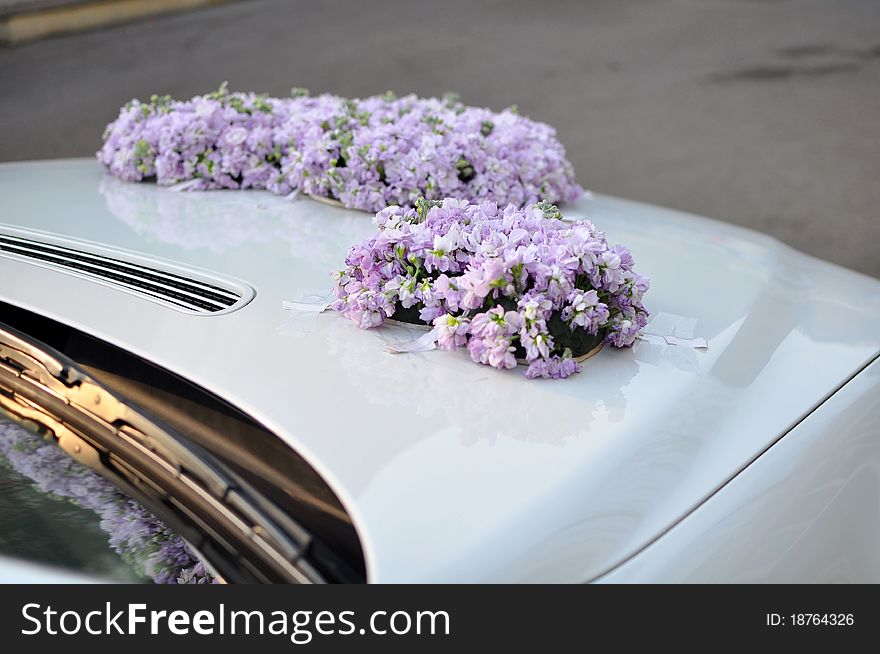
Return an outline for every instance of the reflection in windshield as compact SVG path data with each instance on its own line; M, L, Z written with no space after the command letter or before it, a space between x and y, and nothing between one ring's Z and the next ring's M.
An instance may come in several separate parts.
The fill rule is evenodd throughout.
M87 532L94 529L94 520L83 519L90 514L99 518L98 526L107 537L103 548L96 547L81 557L80 568L128 580L134 577L164 584L187 583L213 583L212 577L182 539L171 531L152 514L137 503L123 495L110 483L88 468L76 462L54 444L16 425L0 420L0 497L0 504L9 499L20 499L22 490L15 480L19 474L32 482L32 488L52 499L71 503L73 516L60 513L65 523L47 524L56 512L38 511L24 511L19 517L31 524L13 523L4 516L0 544L14 543L17 550L3 553L21 558L40 558L46 542L26 542L37 533L49 534L52 541L49 545L64 551L73 540L81 545L86 542ZM129 570L120 574L119 566L100 561L107 558L108 552L115 552ZM70 565L71 559L62 551L47 564ZM7 534L14 530L20 537L10 539ZM14 494L15 498L5 498L6 494ZM75 516L82 510L83 517Z

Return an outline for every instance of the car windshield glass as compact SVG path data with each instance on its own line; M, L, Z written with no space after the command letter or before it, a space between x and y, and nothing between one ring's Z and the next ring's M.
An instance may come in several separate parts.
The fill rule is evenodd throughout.
M95 473L90 477L138 502L127 501L125 516L145 514L149 529L136 520L138 550L145 550L147 576L158 581L175 581L181 576L158 558L182 548L180 568L186 581L191 576L185 566L197 564L180 538L167 536L170 529L194 546L212 574L227 582L312 583L330 581L361 582L366 575L363 553L354 524L338 497L315 469L279 437L239 409L190 382L135 355L66 326L0 302L0 416L50 439L45 443L61 449L54 454L69 467L47 478L39 477L45 464L7 464L45 489L99 515L113 549L128 558L138 558L126 551L127 538L120 539L94 494L82 494L77 487L64 495L54 486L77 462ZM0 459L13 459L11 446L0 443ZM202 565L193 578L201 581Z
M214 579L184 541L141 505L122 494L109 482L85 466L76 462L51 441L0 416L0 554L86 573L107 580L154 583L212 583Z

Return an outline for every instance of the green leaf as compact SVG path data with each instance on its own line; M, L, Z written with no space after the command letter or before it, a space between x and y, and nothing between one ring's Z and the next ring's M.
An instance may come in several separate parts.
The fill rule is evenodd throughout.
M541 201L535 204L536 208L541 210L545 219L554 219L558 220L562 219L562 214L557 206L546 201Z
M575 357L588 353L602 342L606 334L606 330L600 329L597 334L591 334L577 325L573 330L568 322L563 321L559 311L552 313L547 325L549 333L553 336L556 346L561 349L569 348Z

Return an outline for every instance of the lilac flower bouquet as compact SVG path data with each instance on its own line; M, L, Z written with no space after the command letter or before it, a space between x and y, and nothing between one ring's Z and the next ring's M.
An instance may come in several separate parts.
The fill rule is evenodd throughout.
M437 199L447 197L521 205L542 200L554 202L572 201L583 192L575 182L572 168L551 126L524 118L511 109L499 113L463 105L455 97L421 99L414 96L398 98L387 94L359 100L345 100L332 96L299 99L279 131L281 141L291 144L282 160L281 172L288 185L314 195L336 198L345 206L375 212L392 203L411 207L417 198Z
M97 154L98 159L108 172L126 181L156 180L161 186L190 181L193 189L242 188L266 188L277 179L281 150L274 140L274 129L285 117L291 103L250 93L231 93L224 85L216 92L184 101L176 101L168 96L153 96L146 104L135 99L121 109L119 115L105 130L103 147Z
M454 97L437 98L397 97L390 93L363 99L347 99L331 95L312 96L297 90L291 98L281 99L247 93L231 93L223 86L219 91L185 101L155 96L147 103L131 101L105 131L104 144L96 157L110 173L127 181L155 180L163 186L184 183L189 189L244 188L267 189L280 195L300 191L317 197L333 199L350 208L377 211L391 203L410 207L417 198L437 199L447 197L521 205L539 201L561 202L575 200L582 191L552 127L521 116L512 108L498 113L464 105Z
M619 348L631 346L649 316L641 301L650 284L647 278L633 271L634 260L625 246L611 246L589 221L565 223L557 207L543 201L520 209L510 204L504 209L489 201L478 203L449 199L434 201L419 199L412 210L390 205L376 214L377 235L349 249L344 270L336 274L334 307L362 328L375 328L389 319L432 326L439 347L448 350L466 347L473 361L501 369L515 367L519 361L527 365L526 377L565 378L580 370L579 360L606 343Z

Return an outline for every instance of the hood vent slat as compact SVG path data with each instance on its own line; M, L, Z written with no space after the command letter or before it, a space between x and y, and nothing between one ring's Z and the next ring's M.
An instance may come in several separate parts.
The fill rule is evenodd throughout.
M200 279L196 276L185 276L162 269L93 252L71 248L46 241L38 241L8 234L0 233L0 253L19 259L23 258L42 265L60 269L117 286L188 313L207 314L226 312L244 305L252 298L252 291L248 298L243 290L232 284L224 285L218 279Z

